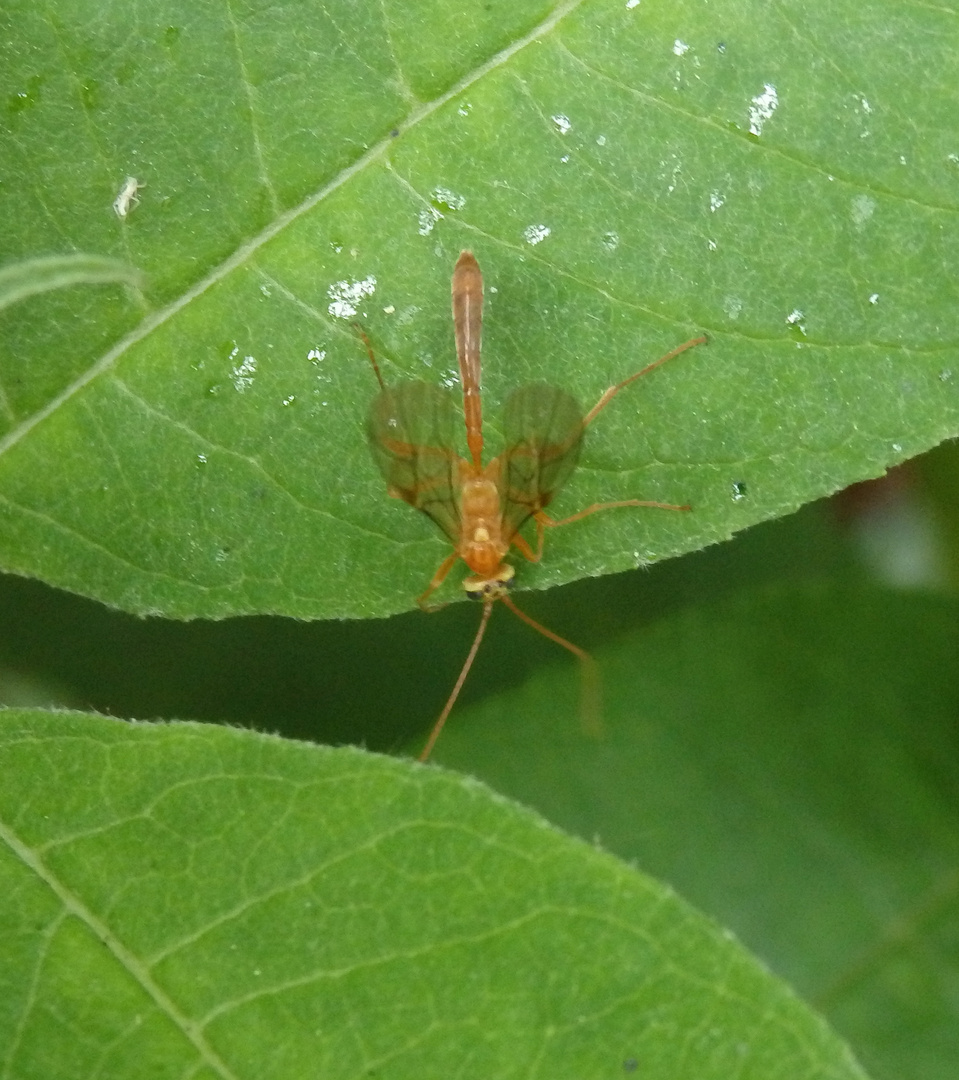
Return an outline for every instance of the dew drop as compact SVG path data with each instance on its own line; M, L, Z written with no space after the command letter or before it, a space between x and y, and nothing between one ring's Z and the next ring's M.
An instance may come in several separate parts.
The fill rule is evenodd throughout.
M761 136L765 122L769 120L779 106L778 94L774 85L766 83L762 93L752 99L749 110L749 132L755 136Z
M800 337L805 339L806 335L805 320L804 312L797 308L792 311L785 319L786 324L790 329L795 337Z
M744 304L743 300L739 297L729 296L724 299L723 304L723 308L725 313L729 319L734 320L738 318L743 308Z
M241 393L246 391L253 384L254 378L257 368L257 362L254 356L246 356L241 363L233 368L230 374L235 389Z
M466 201L465 197L445 187L438 186L431 191L430 196L435 208L442 212L444 211L453 212L461 210L465 205Z
M851 214L854 225L859 229L872 217L877 205L875 200L869 196L864 194L854 196L851 202Z
M441 220L443 215L438 210L433 207L429 207L420 211L418 215L418 234L422 236L430 235L437 221Z
M543 224L535 224L527 227L523 232L523 236L527 243L534 246L540 243L548 237L551 233L551 229L547 226Z
M350 319L356 315L360 302L365 298L373 295L375 291L377 282L375 277L371 276L361 280L345 280L336 282L328 287L327 294L331 301L328 307L328 312L333 318Z

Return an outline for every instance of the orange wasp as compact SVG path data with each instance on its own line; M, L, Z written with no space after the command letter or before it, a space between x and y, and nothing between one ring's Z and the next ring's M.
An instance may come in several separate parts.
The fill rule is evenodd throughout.
M515 606L509 594L516 570L504 560L512 545L531 563L541 559L545 528L570 524L601 510L624 507L648 507L684 511L691 507L631 499L592 505L573 515L556 521L544 511L577 466L585 429L620 390L660 365L708 339L704 335L688 341L606 391L585 415L577 401L567 392L542 383L519 388L506 400L504 421L505 451L484 466L481 399L482 274L471 251L461 252L452 276L452 306L469 460L461 458L452 445L456 409L451 394L422 380L386 387L368 341L366 346L381 388L368 414L367 433L372 453L388 485L388 492L428 515L454 544L454 551L442 562L417 603L429 611L428 597L439 588L459 558L473 571L462 583L467 595L484 603L483 615L461 672L418 760L427 760L461 690L479 648L495 601L499 600L535 630L573 653L584 665L585 715L598 727L593 660L586 652L534 620ZM531 517L537 525L535 551L519 531Z

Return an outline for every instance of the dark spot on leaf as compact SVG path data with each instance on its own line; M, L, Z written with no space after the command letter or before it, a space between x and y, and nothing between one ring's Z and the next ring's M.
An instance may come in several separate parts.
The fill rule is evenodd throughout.
M43 77L37 76L32 76L27 81L25 88L17 91L8 98L8 111L12 114L20 113L35 106L39 101L39 95Z
M83 82L80 86L80 97L84 108L91 111L99 108L100 102L100 85L98 81L90 79Z

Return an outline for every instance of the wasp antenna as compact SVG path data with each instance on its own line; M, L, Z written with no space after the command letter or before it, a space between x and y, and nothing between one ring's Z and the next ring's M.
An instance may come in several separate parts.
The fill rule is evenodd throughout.
M452 691L438 718L418 759L421 762L426 762L441 732L465 682L478 651L491 615L494 600L490 599L484 603L484 610L471 647Z

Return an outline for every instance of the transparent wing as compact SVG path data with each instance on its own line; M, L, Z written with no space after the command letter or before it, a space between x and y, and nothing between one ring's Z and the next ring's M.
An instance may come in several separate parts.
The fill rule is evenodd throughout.
M455 543L459 537L458 471L460 459L453 448L453 431L456 415L454 401L449 393L422 381L415 381L382 390L372 402L367 419L367 436L373 456L392 494L427 514Z
M577 466L584 431L583 412L578 402L570 394L546 384L533 384L521 388L511 394L505 405L504 430L507 448L502 456L501 494L506 535L511 537L530 516L547 506Z

